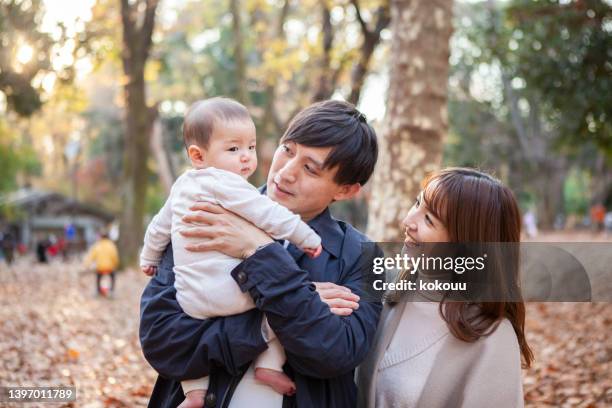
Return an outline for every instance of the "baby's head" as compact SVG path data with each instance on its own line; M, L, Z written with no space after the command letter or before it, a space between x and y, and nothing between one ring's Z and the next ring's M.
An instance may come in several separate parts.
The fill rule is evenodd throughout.
M191 105L186 114L183 125L183 137L189 158L193 167L197 169L212 167L232 172L246 178L252 175L257 166L256 147L256 135L255 126L247 109L241 104L231 99L222 97L215 97L209 99L198 101Z

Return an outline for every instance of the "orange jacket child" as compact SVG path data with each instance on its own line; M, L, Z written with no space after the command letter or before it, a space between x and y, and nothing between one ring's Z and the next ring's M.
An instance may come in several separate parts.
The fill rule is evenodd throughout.
M94 263L98 274L109 274L119 267L119 259L117 247L115 245L109 238L102 238L91 247L85 258L85 263Z

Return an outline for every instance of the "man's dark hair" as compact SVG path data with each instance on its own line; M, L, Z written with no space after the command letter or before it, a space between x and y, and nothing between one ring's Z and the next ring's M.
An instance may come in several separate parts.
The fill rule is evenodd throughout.
M378 152L377 138L374 129L368 124L364 115L348 102L333 100L329 100L313 104L300 112L293 118L280 142L292 142L311 147L331 147L331 150L324 163L323 168L332 168L339 166L334 181L338 184L352 184L357 183L364 185L372 174L377 160Z
M215 123L220 120L226 122L237 121L252 120L247 108L238 102L232 99L224 97L216 97L198 101L191 105L185 115L183 126L183 139L186 146L193 143L199 146L206 148L213 132Z

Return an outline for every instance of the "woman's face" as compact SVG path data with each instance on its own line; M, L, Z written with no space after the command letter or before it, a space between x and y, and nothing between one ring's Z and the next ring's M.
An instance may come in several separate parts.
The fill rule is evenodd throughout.
M421 191L417 198L415 203L409 211L407 215L402 222L405 233L405 247L413 247L422 243L445 242L449 242L449 234L445 225L437 218L433 214L427 207L423 198L423 191Z

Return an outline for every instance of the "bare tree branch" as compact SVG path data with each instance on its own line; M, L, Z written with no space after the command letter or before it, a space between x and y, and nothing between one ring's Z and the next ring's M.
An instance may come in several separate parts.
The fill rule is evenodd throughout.
M355 10L356 17L361 27L362 31L362 32L366 37L370 32L366 22L363 19L358 1L359 0L351 0L351 4L352 4Z
M323 57L320 66L320 73L317 88L312 97L312 101L315 102L327 99L331 96L333 89L331 85L331 52L334 36L333 28L331 22L331 13L329 7L326 2L321 2L322 20L323 42Z
M239 0L230 0L230 11L232 15L232 26L234 45L234 56L236 67L235 71L237 87L236 94L238 100L245 105L248 105L248 94L246 80L246 68L244 56L243 43L242 26L240 14L240 7Z
M348 101L354 104L358 104L364 82L369 69L370 60L377 45L379 44L382 30L386 28L389 24L391 19L389 9L389 5L387 1L377 9L376 16L375 30L369 30L366 23L363 21L357 0L350 0L355 8L357 17L360 23L362 29L363 41L360 54L359 59L352 72L351 77L351 92L349 96Z
M131 72L131 65L129 62L131 59L129 54L131 51L126 45L130 44L133 40L134 36L134 27L132 15L132 10L129 4L128 0L121 0L121 4L122 34L124 46L122 50L122 58L124 66L126 72Z
M267 132L272 132L277 133L282 131L282 121L279 119L274 102L275 102L276 96L277 81L268 84L266 88L266 102L263 121L264 130ZM284 25L290 9L290 0L285 0L276 24L276 31L274 34L275 38L280 39L285 39ZM273 130L269 128L273 126Z
M145 14L142 27L139 31L139 34L142 39L142 50L141 50L143 59L147 59L148 55L152 41L152 35L154 26L156 10L159 2L159 0L147 0Z

